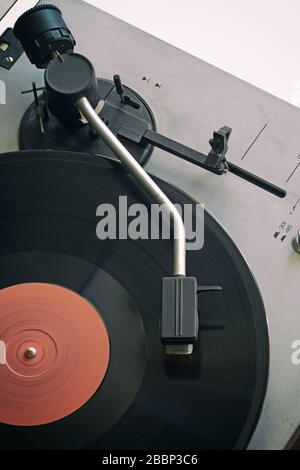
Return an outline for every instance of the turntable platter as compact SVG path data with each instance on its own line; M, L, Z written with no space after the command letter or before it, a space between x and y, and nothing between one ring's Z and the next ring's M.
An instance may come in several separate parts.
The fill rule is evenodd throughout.
M26 152L1 155L0 166L0 287L0 308L2 293L20 284L43 283L72 291L99 312L99 327L104 324L109 341L109 365L99 361L98 367L103 367L103 381L99 380L91 397L80 402L82 406L71 408L61 419L27 425L3 419L0 425L0 448L15 448L83 448L106 449L134 448L149 449L228 449L245 447L257 423L265 393L268 369L268 335L263 303L257 286L246 263L231 239L217 222L207 212L205 220L205 242L203 250L187 252L188 273L198 279L199 284L223 286L223 292L199 294L199 312L200 330L199 339L191 356L166 356L159 337L159 323L161 307L161 278L172 270L172 242L167 240L99 240L96 236L96 208L103 202L117 206L119 195L127 195L129 204L136 202L150 203L130 176L103 159L81 154L45 151ZM160 180L156 180L172 201L182 204L192 202L186 195ZM83 307L78 313L80 325L87 313ZM70 371L65 373L67 383L73 380ZM0 412L5 398L0 395ZM83 352L77 348L78 362ZM108 358L108 346L103 350Z

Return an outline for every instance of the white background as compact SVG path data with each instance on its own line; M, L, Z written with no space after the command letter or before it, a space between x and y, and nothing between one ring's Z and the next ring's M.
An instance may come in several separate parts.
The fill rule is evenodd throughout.
M200 58L245 80L287 101L300 106L300 0L162 0L86 0L90 3L170 43L195 55Z

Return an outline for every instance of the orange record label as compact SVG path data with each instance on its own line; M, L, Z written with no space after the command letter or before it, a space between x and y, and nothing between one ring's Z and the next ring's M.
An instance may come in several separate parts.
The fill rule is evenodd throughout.
M73 291L56 285L37 283L28 283L13 286L0 290L0 422L12 425L27 426L41 425L61 419L76 411L90 399L100 386L105 376L109 362L110 349L108 334L103 320L95 308L85 299Z

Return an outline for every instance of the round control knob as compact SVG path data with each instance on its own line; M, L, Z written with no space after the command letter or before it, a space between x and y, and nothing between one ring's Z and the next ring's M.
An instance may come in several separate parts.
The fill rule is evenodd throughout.
M292 241L292 245L295 251L300 254L300 228L298 232Z

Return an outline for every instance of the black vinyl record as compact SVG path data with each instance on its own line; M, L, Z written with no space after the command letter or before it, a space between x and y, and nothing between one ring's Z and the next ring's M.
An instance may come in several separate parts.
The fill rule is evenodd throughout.
M199 339L191 356L167 356L160 341L159 326L161 310L161 278L172 273L172 240L99 240L96 235L96 208L102 203L118 204L118 195L127 195L129 204L137 202L151 203L128 173L101 158L75 153L43 151L27 151L1 155L0 166L0 288L31 282L52 283L71 289L87 299L102 313L110 339L110 362L104 381L91 399L77 411L61 420L45 425L27 427L0 424L0 449L240 449L246 446L257 424L265 393L268 371L268 336L264 307L258 288L246 263L233 242L218 223L207 212L205 216L205 242L202 250L187 252L187 275L195 276L200 285L220 285L223 292L199 294ZM172 201L182 204L193 202L185 194L162 181L156 180Z

